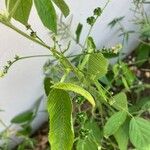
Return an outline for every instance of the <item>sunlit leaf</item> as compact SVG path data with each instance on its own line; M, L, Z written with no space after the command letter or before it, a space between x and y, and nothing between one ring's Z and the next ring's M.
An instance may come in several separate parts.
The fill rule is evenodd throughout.
M51 87L58 89L67 90L68 91L72 91L81 95L87 99L93 106L94 108L95 106L95 102L91 94L80 86L78 85L76 85L72 83L58 83L53 86Z
M12 13L12 9L13 11L14 7L16 7L16 9L14 11L12 17L16 20L25 25L27 25L29 16L30 14L31 9L32 5L32 0L20 0L17 6L17 8L15 5L17 4L15 3L19 0L10 0L8 5L8 0L6 0L6 4L9 9L9 13Z
M142 118L136 117L137 118L132 118L132 120L130 122L130 128L129 133L130 139L132 143L135 147L141 149L139 148L145 147L149 145L150 145L150 121L146 120Z
M50 91L48 98L48 110L50 122L50 126L49 141L51 145L51 150L71 150L72 148L74 135L73 131L72 118L72 105L71 101L67 92L59 89L54 89Z

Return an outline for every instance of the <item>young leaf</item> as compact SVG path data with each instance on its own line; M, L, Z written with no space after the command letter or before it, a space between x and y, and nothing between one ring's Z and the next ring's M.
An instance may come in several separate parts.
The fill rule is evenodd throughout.
M118 144L119 148L119 150L127 150L128 149L127 146L128 148L129 134L129 122L127 119L124 123L117 131L114 135L115 138Z
M52 0L57 6L61 11L66 18L68 16L70 11L68 6L65 2L64 0Z
M94 79L98 79L102 77L107 73L108 65L108 60L102 55L104 54L98 53L93 53L92 55L91 53L88 63L88 67L87 71L90 77L94 80Z
M34 1L36 8L36 9L41 20L45 27L46 27L52 31L56 33L57 31L57 18L56 14L55 9L51 1L52 0L34 0Z
M120 127L124 122L125 121L127 116L126 112L122 111L120 111L116 113L111 116L106 123L104 127L104 136L107 137L114 134Z
M80 86L70 83L58 83L53 86L51 87L58 89L67 90L68 91L72 91L81 95L87 99L93 106L94 108L95 106L95 102L91 94Z
M80 23L79 23L76 30L76 42L79 43L80 37L82 31L83 25Z
M132 143L135 147L141 149L139 148L145 147L149 145L150 145L150 122L142 118L136 117L137 118L132 118L132 120L130 122L130 126L129 133L130 139Z
M13 13L12 16L14 19L25 25L27 25L28 21L28 20L32 6L32 0L20 0L17 6L17 7L15 6L17 2L19 0L9 0L9 4L8 5L8 0L6 0L6 6L10 9L8 10L10 14L11 12L12 14L12 11L14 11ZM17 8L14 10L13 10L14 8L15 7Z
M113 102L112 106L118 110L127 110L128 112L127 98L126 94L123 92L120 93L115 95L113 98L112 102Z
M73 131L72 120L72 106L70 98L68 93L62 90L56 89L54 89L50 91L48 98L48 111L50 118L50 126L49 141L51 145L51 150L71 150L72 148L74 135Z
M100 142L101 140L103 135L102 134L102 130L100 130L100 129L96 122L92 120L93 121L87 121L84 126L84 128L89 130L89 134L85 137L87 138L81 139L78 140L76 149L79 150L97 150L99 146L100 148L101 146L100 147Z
M33 112L31 111L27 111L25 112L24 112L14 117L11 121L11 123L14 123L19 124L24 123L28 121L32 120L33 116Z

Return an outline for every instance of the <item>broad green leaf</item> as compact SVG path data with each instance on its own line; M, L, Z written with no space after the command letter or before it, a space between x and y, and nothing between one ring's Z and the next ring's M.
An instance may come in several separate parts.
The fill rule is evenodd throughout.
M57 6L61 11L66 18L68 16L70 11L68 6L65 2L64 0L52 0Z
M56 33L57 31L57 18L56 14L55 9L51 1L52 0L34 0L34 1L36 8L36 9L41 20L45 27L46 27L52 31Z
M136 117L137 118L132 118L132 120L130 122L130 126L129 133L130 139L132 143L136 148L140 148L145 147L149 145L150 145L150 121L146 120L142 118Z
M115 138L118 144L119 148L119 150L127 150L128 149L127 146L128 148L129 136L129 122L127 119L121 127L120 125L120 127L114 135Z
M70 83L58 83L53 86L51 87L58 89L67 90L68 91L72 91L81 95L87 99L93 106L94 108L95 106L95 102L91 94L87 91L81 87L81 86Z
M8 4L8 0L6 0L6 6L9 8L9 13L13 13L11 12L14 11L12 17L16 20L25 25L27 25L28 21L28 20L32 6L32 0L20 0L20 1L16 0L10 0L8 5L7 2ZM18 3L17 8L16 5L17 1L18 1ZM14 8L15 6L16 8L17 9L13 10Z
M79 43L80 37L82 31L83 25L80 23L79 23L76 30L76 42Z
M128 107L127 98L126 94L124 92L120 92L120 93L115 95L111 101L112 101L112 106L118 110L124 110L128 111Z
M71 150L72 148L74 136L73 130L72 119L72 105L69 95L66 91L58 89L54 89L50 91L48 98L48 111L50 119L50 126L49 141L51 145L51 150Z
M85 139L79 139L77 143L76 149L79 150L96 150L102 146L100 146L100 142L101 140L103 135L102 134L102 130L101 132L99 125L98 127L97 123L92 120L93 121L87 121L84 126L84 128L89 130L89 133Z
M98 53L94 53L90 55L88 63L88 67L87 72L88 74L93 80L96 79L102 78L107 72L108 66L108 60L102 55L104 54Z
M11 123L16 123L17 124L24 123L28 121L32 120L33 116L33 112L31 111L27 111L25 112L24 112L14 117L11 121Z
M51 89L52 83L51 84L52 79L47 77L44 79L44 89L47 96L48 96Z
M122 111L118 111L120 112L117 112L110 117L107 121L104 127L104 136L107 137L114 134L120 127L125 121L127 116L126 112Z

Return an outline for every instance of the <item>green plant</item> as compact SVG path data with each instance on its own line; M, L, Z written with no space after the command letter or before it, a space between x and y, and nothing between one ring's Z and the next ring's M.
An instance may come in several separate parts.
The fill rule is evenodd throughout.
M81 150L114 149L127 150L128 146L134 147L140 150L149 149L150 143L150 131L149 133L150 123L147 119L142 119L142 115L150 109L148 100L141 104L137 101L129 101L127 95L130 95L138 90L149 89L150 85L145 83L141 83L135 75L130 69L128 64L120 60L114 65L109 64L109 59L118 56L123 46L119 44L113 47L98 49L95 44L93 39L90 35L96 21L100 18L103 11L109 2L108 0L103 8L98 7L93 12L91 17L87 18L87 22L89 26L89 33L88 31L84 44L80 43L80 36L82 32L83 25L80 23L77 27L75 38L71 36L81 48L81 53L73 55L67 55L66 53L69 49L70 42L68 43L68 47L63 49L61 47L57 37L57 29L58 27L55 9L53 3L57 5L62 12L64 16L68 16L69 12L69 8L65 2L61 0L34 0L35 5L39 16L44 26L45 26L53 32L53 45L51 46L47 45L37 34L28 23L28 19L32 5L32 0L25 1L23 0L7 0L6 3L7 10L4 14L0 14L0 22L27 38L48 49L51 55L43 55L27 56L23 57L17 56L5 66L1 74L3 76L7 73L10 67L16 62L23 59L38 57L52 57L44 66L45 79L44 82L45 93L47 96L47 108L49 116L50 129L49 136L49 140L52 150L69 150L74 149ZM20 124L33 119L33 111L29 111L14 118L12 121ZM22 31L11 23L11 19L15 19L24 25L31 33L30 35ZM64 22L61 22L61 25L66 26ZM133 145L129 145L129 139L132 144ZM122 17L116 20L121 21ZM110 25L115 25L112 21ZM136 97L137 100L142 97ZM20 15L24 13L24 17Z

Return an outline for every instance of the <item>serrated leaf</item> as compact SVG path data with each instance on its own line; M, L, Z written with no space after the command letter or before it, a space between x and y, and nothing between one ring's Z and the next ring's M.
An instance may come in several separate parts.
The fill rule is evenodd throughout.
M36 9L41 20L44 26L51 30L52 31L56 33L57 31L57 18L56 14L55 9L51 1L52 0L34 0L34 1L36 8Z
M66 91L58 89L54 89L50 91L48 98L48 111L50 118L50 126L49 141L51 145L51 150L71 150L72 148L74 136L73 130L72 119L72 105L69 95Z
M113 104L112 102L112 106L118 110L124 110L128 111L128 107L127 98L126 94L124 92L120 92L120 93L115 95L112 100Z
M95 102L91 94L80 86L70 83L58 83L53 86L51 87L58 89L67 90L68 91L72 91L81 95L87 99L93 106L94 108L95 106Z
M80 23L79 23L76 30L76 42L79 43L80 37L82 31L83 25Z
M12 17L16 20L25 25L27 25L28 21L28 20L32 6L32 0L20 0L15 11L13 13ZM15 5L18 0L10 0L8 5L7 3L8 3L7 1L9 0L6 0L6 5L9 9L10 10L8 10L10 14L11 12L15 6Z
M118 111L120 112L117 112L110 117L107 121L104 127L104 136L107 137L114 134L120 127L124 122L125 121L127 116L126 112L122 111Z
M148 121L142 118L136 117L137 118L132 118L130 122L130 126L129 133L130 139L132 143L136 148L140 148L148 146L150 143L150 121Z
M98 79L102 77L107 73L108 65L108 60L102 55L104 54L98 53L94 53L90 55L88 63L88 67L87 72L90 77L94 80L94 79Z
M128 149L127 146L128 148L129 136L129 120L126 120L122 126L120 126L120 127L114 135L115 138L118 144L119 148L119 150L127 150Z
M57 6L61 11L66 18L68 16L70 11L68 6L65 2L64 0L52 0Z
M24 112L14 117L11 121L11 123L14 123L19 124L24 123L28 121L32 120L33 116L33 112L31 111L27 111L25 112Z

